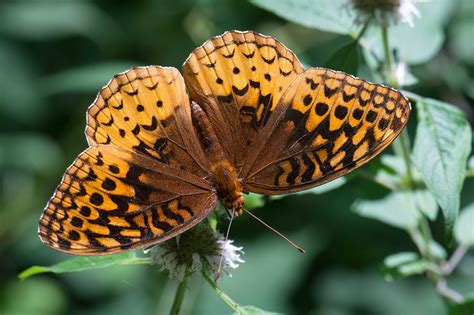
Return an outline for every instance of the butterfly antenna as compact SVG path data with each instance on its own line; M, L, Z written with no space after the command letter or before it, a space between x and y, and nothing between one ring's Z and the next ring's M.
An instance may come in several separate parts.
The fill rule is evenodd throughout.
M279 236L283 238L300 252L305 254L305 250L300 247L293 242L281 233L271 226L263 221L263 220L259 218L251 212L244 208L242 208L245 212L258 221L266 227L268 228Z
M221 274L223 261L224 253L224 249L222 249L220 256L217 270L215 275L215 279L213 280L217 281L219 278ZM230 220L226 233L224 242L224 246L227 243L232 223L235 216L235 211L233 208L232 211L230 214Z

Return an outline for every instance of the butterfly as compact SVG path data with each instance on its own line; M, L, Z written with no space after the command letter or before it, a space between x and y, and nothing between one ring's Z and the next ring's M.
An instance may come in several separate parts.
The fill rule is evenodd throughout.
M366 163L387 147L399 134L407 122L411 108L409 102L400 92L382 85L374 84L345 73L323 68L304 69L295 54L274 38L253 32L230 31L212 38L193 51L183 65L182 76L176 68L156 66L137 67L116 75L99 93L87 112L87 124L85 132L89 147L81 153L67 170L44 211L39 223L39 236L45 244L59 251L79 255L102 255L151 246L176 236L191 228L209 215L219 200L237 215L242 214L243 194L250 192L269 195L295 192L318 186L343 175Z

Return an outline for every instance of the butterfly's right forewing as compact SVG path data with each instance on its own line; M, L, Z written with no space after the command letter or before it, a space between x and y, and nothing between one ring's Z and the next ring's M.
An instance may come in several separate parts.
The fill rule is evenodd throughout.
M261 132L262 141L251 149L259 154L249 162L252 166L244 181L244 190L265 194L282 194L299 191L320 185L343 175L364 164L377 155L397 137L407 122L411 108L409 102L400 92L382 85L373 84L344 73L322 68L311 68L298 76L283 95L267 128Z

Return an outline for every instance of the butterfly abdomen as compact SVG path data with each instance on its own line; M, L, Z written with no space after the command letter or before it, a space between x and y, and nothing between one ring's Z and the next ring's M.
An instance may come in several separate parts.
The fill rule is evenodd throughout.
M235 215L240 215L242 212L242 205L244 201L242 194L242 187L235 168L224 152L207 115L197 103L191 102L191 109L193 120L193 124L197 131L201 144L201 146L206 156L208 163L208 168L211 173L211 177L218 195L222 201L226 209L231 209L235 211Z

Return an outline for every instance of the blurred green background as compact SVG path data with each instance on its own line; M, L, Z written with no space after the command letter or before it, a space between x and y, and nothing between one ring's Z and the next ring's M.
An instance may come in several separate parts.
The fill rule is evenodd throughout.
M253 30L276 37L296 53L305 65L322 66L339 47L348 41L346 37L302 27L284 20L246 1L177 0L169 1L61 1L6 1L0 5L0 314L167 314L177 284L150 266L128 266L71 274L37 276L20 283L17 274L31 265L49 265L69 258L42 245L37 235L37 224L43 208L66 168L86 146L84 134L86 109L102 86L115 74L133 66L154 64L180 67L190 52L208 38L230 29ZM358 216L350 210L357 198L380 198L389 191L357 175L357 170L344 186L323 194L297 195L269 202L255 213L305 248L308 252L303 255L246 215L234 222L231 234L237 245L244 246L246 263L234 272L233 278L225 278L219 284L227 294L243 305L252 304L267 310L297 314L345 315L350 314L444 314L443 304L425 277L418 277L387 283L377 274L384 257L397 251L416 250L408 236L399 230ZM422 95L448 101L463 109L472 124L473 118L474 90L474 8L471 0L456 1L444 15L441 27L440 50L428 61L414 62L413 73L420 81L411 89ZM184 313L199 314L230 314L228 308L198 276L190 282L185 300ZM450 284L460 290L474 290L474 256L472 252L465 259ZM474 202L474 180L467 178L462 199L462 205ZM443 241L443 220L439 218L434 224L435 239ZM366 79L372 79L362 65L358 74ZM408 130L413 133L414 114Z

